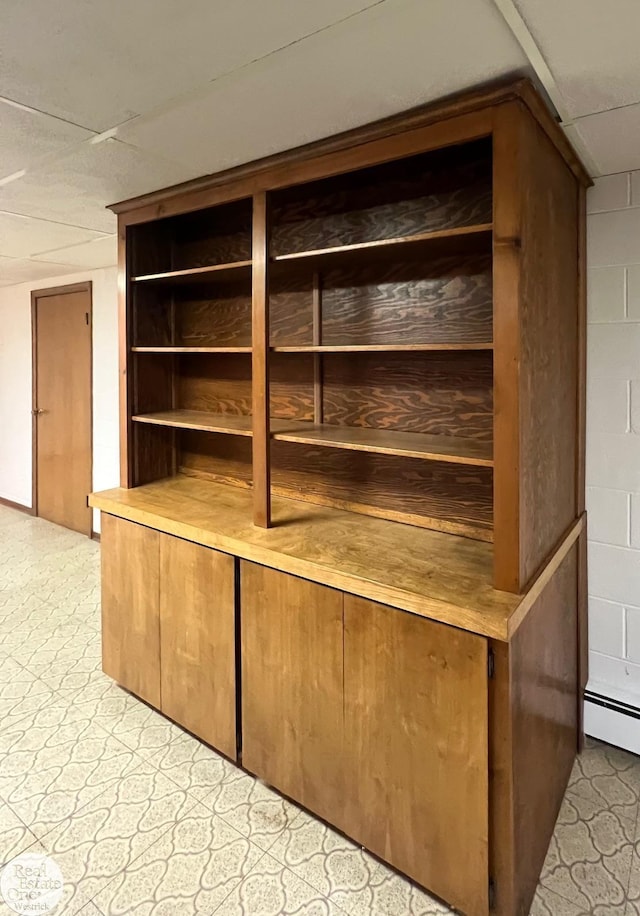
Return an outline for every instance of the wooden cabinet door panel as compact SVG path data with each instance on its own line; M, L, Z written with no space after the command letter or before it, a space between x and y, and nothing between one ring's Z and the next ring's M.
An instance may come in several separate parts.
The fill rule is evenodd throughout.
M346 769L345 813L340 825L346 834L470 916L484 916L488 911L488 752L487 645L482 637L345 594L345 654L344 658Z
M243 764L248 769L284 793L335 824L341 824L343 737L343 594L339 591L248 562L241 563L242 643Z
M236 759L235 590L235 570L233 557L194 543L161 533L160 538L161 588L160 593L162 712L231 758Z
M102 604L102 641L103 671L118 683L155 707L160 709L159 589L159 533L143 526L103 513L101 523Z

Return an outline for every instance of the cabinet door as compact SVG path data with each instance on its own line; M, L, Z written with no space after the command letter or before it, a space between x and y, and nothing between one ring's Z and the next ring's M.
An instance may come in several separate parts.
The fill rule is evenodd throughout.
M243 763L246 768L275 787L333 823L339 823L342 804L343 713L342 696L343 665L342 652L343 626L343 596L341 592L248 562L241 563L242 641L243 753Z
M103 671L123 686L155 707L160 709L159 591L159 532L140 525L103 513L101 524L102 601L102 639Z
M236 758L235 593L234 557L161 533L160 538L161 588L160 593L162 712L231 758Z
M484 638L365 600L345 595L345 714L346 768L345 817L341 828L358 842L470 916L488 913L488 766L487 647Z

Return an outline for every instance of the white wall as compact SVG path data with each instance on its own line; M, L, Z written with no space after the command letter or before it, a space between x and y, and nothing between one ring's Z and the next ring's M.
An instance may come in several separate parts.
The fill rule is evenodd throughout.
M587 425L587 508L589 515L589 592L590 690L640 707L640 172L617 174L597 180L588 194L588 366Z
M91 280L93 285L93 489L98 490L117 486L119 478L118 369L117 288L117 268L110 267L0 289L0 497L30 507L32 502L31 390L32 386L31 347L31 290ZM99 531L99 514L94 513L94 530Z

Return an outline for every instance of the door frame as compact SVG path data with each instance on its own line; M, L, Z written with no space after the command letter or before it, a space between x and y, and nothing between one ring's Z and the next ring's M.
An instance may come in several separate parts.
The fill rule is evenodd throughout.
M56 287L31 290L31 326L32 350L32 513L35 517L39 517L38 504L38 488L37 484L38 458L38 429L37 418L34 412L37 406L37 359L38 355L37 338L37 304L39 299L78 292L87 292L89 296L89 318L91 333L90 358L90 408L89 412L90 420L90 467L91 481L93 486L93 299L92 280ZM94 536L92 514L90 538Z

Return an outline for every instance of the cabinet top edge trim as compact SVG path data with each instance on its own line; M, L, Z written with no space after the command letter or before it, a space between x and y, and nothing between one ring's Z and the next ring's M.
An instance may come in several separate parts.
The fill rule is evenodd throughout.
M312 549L306 550L304 537L291 538L290 516L300 510L301 504L289 499L273 500L277 523L272 529L257 529L245 522L247 494L234 488L183 479L159 482L132 489L117 489L91 495L90 505L107 513L254 562L487 637L506 642L510 635L510 622L525 596L496 591L491 584L491 552L487 545L460 537L416 529L377 519L365 520L366 532L360 530L361 519L353 519L350 512L303 506L315 534ZM395 547L394 564L400 551L406 573L400 583L397 576L371 562L371 542L385 545L391 539ZM459 576L439 575L429 557L434 554L436 568L447 566L443 554L450 555L459 570ZM353 544L348 554L337 550L345 531ZM470 591L464 583L476 583Z
M111 204L108 209L122 215L184 195L196 192L202 192L236 182L248 181L260 175L265 176L265 187L268 187L268 172L293 162L300 163L365 145L370 142L424 127L433 126L448 119L481 112L507 102L521 102L545 131L577 179L585 186L592 185L592 180L552 112L528 77L490 82L474 89L460 92L361 126L356 128L269 156L254 160L169 187ZM251 191L246 189L230 196L229 200L251 196ZM159 218L161 214L149 219Z

